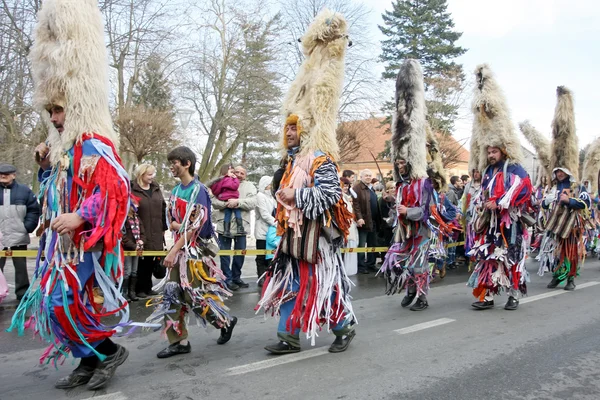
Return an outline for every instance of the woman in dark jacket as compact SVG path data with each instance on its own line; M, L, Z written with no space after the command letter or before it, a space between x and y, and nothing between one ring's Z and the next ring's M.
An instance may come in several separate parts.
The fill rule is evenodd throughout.
M132 184L132 194L139 199L139 204L138 213L140 222L144 229L145 237L144 246L144 250L149 251L160 251L164 250L164 233L167 229L166 216L166 204L161 189L154 181L156 171L155 167L149 164L142 164L136 168L134 174L135 178ZM155 268L161 268L160 263L162 257L151 257L145 256L139 260L136 292L138 297L143 298L156 295L152 290L152 275Z

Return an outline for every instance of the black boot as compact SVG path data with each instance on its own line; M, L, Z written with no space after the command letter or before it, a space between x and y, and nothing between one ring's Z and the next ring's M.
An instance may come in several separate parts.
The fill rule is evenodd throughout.
M221 328L221 334L217 341L218 342L216 343L221 345L227 343L231 338L233 329L237 323L237 317L233 316L230 320L230 322L229 327L223 328Z
M472 303L472 307L477 308L475 309L481 310L490 309L494 307L494 301L492 300L485 300L483 301L479 301Z
M568 277L567 282L567 283L564 288L564 290L571 291L575 290L576 285L575 285L574 281L574 277L570 276L572 277Z
M561 280L554 276L551 281L547 286L547 288L551 289L555 288L560 284Z
M265 349L271 353L276 355L280 355L300 352L300 347L296 347L286 342L282 341L281 341L274 345L266 346Z
M507 310L517 310L519 303L519 301L512 296L509 296L507 303L505 305L504 309Z
M426 296L420 296L417 300L415 304L409 309L412 311L420 311L424 310L428 307L428 303L425 297Z
M247 234L244 229L243 220L242 218L236 218L237 232L238 235L247 235Z
M129 295L128 290L129 292L129 278L124 278L122 284L121 289L121 293L124 298L128 301L130 301Z
M416 296L416 288L414 292L409 291L406 296L402 299L401 304L402 307L404 308L409 306L414 300Z
M137 296L136 297L135 289L137 281L137 277L130 277L130 279L128 289L128 296L130 301L137 301L139 300Z
M231 222L225 222L224 220L223 236L227 238L231 238L233 237L231 234Z
M332 353L337 353L345 351L348 347L355 335L355 330L351 330L347 335L341 336L336 336L336 338L329 348L328 351Z

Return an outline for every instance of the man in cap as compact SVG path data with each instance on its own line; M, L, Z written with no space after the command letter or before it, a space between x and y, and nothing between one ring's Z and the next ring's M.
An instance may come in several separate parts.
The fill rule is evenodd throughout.
M2 236L2 244L6 250L26 250L30 240L29 234L37 228L40 212L39 204L36 197L29 187L16 182L16 168L8 164L0 164L0 232ZM15 270L15 292L18 302L22 299L29 286L26 258L22 257L13 257L12 259ZM4 267L7 259L3 256L0 260L0 270L4 271Z

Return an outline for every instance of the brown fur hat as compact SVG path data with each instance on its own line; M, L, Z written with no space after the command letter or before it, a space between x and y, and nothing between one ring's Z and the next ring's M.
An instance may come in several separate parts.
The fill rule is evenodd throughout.
M505 154L509 163L520 164L523 159L521 145L511 121L508 107L503 92L494 77L493 73L487 64L482 64L476 67L475 74L476 82L472 105L472 110L474 114L473 131L471 139L471 150L470 167L471 171L476 168L483 173L487 165L487 147L498 147Z
M574 110L574 106L572 92L564 86L558 86L556 90L557 96L557 102L555 110L554 118L552 122L552 134L553 138L550 165L552 173L557 168L565 169L569 171L573 181L578 182L579 159L578 140L576 133Z
M425 106L423 75L421 67L417 60L409 59L401 65L396 82L395 104L392 125L392 160L394 167L394 177L397 182L401 179L396 163L397 159L406 161L409 174L412 179L418 179L427 177L426 118L427 111Z
M537 172L536 186L538 186L542 183L543 177L550 177L551 175L550 163L552 147L550 140L545 137L542 133L535 129L528 120L519 123L519 126L522 133L535 149L539 160L540 168Z
M447 192L447 181L446 172L443 163L439 142L431 127L427 123L426 127L427 137L427 173L430 179L435 183L435 187L438 192Z

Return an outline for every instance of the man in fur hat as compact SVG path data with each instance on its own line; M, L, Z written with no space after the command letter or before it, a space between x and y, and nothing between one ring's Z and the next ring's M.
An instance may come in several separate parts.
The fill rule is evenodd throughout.
M16 311L9 330L16 329L22 335L26 326L50 344L39 361L57 365L70 353L81 360L78 367L69 375L56 383L56 388L67 389L86 384L92 390L102 388L113 376L117 367L128 358L128 350L109 339L129 321L128 305L119 290L123 274L123 259L121 249L122 229L128 213L130 192L129 181L116 150L118 138L114 131L108 105L108 85L105 48L101 15L95 0L45 0L40 11L31 54L32 70L35 83L34 101L49 129L48 145L42 144L36 148L36 159L40 166L41 191L43 196L42 233L33 282ZM120 322L114 326L105 325L100 319L109 315L121 315ZM103 291L104 304L97 304L92 293L96 286Z
M416 303L409 309L420 312L428 307L426 296L429 290L430 274L428 262L432 232L428 223L432 210L436 208L433 185L427 174L426 113L423 78L420 64L415 60L407 60L401 66L396 83L395 110L392 126L392 156L394 167L394 177L397 187L397 196L396 203L398 219L395 223L395 230L393 243L387 253L380 271L385 275L387 282L386 294L390 295L401 292L406 288L406 294L401 303L402 308L410 306L417 297Z
M472 166L483 172L482 177L481 190L473 201L474 214L470 222L471 230L474 234L473 243L470 253L476 263L468 284L477 300L471 305L479 310L494 308L494 295L504 291L508 291L509 297L504 309L509 310L517 310L519 292L525 294L528 275L525 266L528 238L527 227L522 219L529 204L532 188L528 175L520 163L522 159L521 146L512 126L504 97L488 65L484 64L476 68L476 85L472 109L474 113L473 133L471 138Z
M302 39L303 50L306 57L284 103L284 114L286 118L283 135L283 148L287 156L285 171L275 196L278 202L276 217L278 227L277 234L282 237L277 252L267 273L258 307L271 314L280 313L280 320L277 332L279 343L264 347L273 355L300 352L300 331L304 332L314 346L316 335L324 324L337 337L328 350L335 353L345 351L355 335L354 327L355 319L349 296L351 282L346 273L340 250L347 240L352 219L343 200L338 168L335 162L339 151L335 134L336 119L343 79L344 54L348 41L346 20L339 14L325 9L319 13Z
M591 204L591 199L584 185L577 185L577 174L579 162L572 93L566 87L560 86L557 89L557 102L552 127L553 136L551 166L554 186L545 197L541 206L549 210L549 217L539 254L540 266L538 273L541 277L547 271L553 272L553 277L547 288L555 288L566 279L565 290L575 290L575 278L585 257L585 238L586 230L595 228L590 212Z

